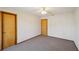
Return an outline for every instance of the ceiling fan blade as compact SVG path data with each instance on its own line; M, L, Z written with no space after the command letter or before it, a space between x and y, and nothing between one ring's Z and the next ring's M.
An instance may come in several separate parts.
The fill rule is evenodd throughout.
M49 16L54 16L54 13L50 12L49 8L43 7L40 9L40 13L44 16L48 15Z
M42 11L45 11L46 9L46 7L42 7Z
M47 11L48 15L52 16L56 15L55 14L49 11Z

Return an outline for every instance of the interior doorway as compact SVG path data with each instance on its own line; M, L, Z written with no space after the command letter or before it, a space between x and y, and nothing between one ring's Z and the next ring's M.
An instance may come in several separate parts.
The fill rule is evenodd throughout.
M41 19L41 35L43 35L47 36L48 34L48 19Z

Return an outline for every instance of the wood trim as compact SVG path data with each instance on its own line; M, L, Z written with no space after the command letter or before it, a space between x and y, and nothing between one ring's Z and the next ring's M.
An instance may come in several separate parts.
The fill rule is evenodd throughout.
M3 15L1 11L1 19L2 17L1 23L2 27L1 25L1 37L2 35L1 39L2 43L1 41L1 50L3 50Z
M11 14L11 15L15 15L17 14L9 12L1 11L0 12L2 13Z
M46 29L47 33L46 31L48 37L48 19L45 20L47 20L46 24L47 22L46 27Z
M15 36L16 40L15 41L15 45L17 45L17 15L15 15L15 31L16 35Z
M1 44L2 42L2 46L1 50L3 50L3 13L1 11L2 21L2 41Z
M15 17L15 34L16 32L15 39L15 46L17 43L17 15L13 13L8 12L0 11L1 12L2 22L1 20L2 24L2 27L1 25L2 29L2 35L1 39L2 37L1 49L2 51L3 49L3 38L4 40L3 35L3 20L4 16L3 18L3 13L10 14L10 15L14 15Z
M46 29L47 27L47 37L48 35L48 20L47 18L47 22L46 27L47 25Z

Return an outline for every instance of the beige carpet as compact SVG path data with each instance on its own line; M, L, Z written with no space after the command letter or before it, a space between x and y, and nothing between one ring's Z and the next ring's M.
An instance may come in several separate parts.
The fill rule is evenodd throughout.
M71 41L63 39L52 37L40 36L36 36L38 37L35 37L24 42L14 46L10 47L6 49L3 50L5 51L77 51L78 50L73 41Z

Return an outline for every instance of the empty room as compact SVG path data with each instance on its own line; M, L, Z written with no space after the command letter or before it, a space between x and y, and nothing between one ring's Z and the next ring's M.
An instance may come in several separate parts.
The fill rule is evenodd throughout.
M78 51L79 49L79 8L77 7L0 7L0 50L3 51Z

